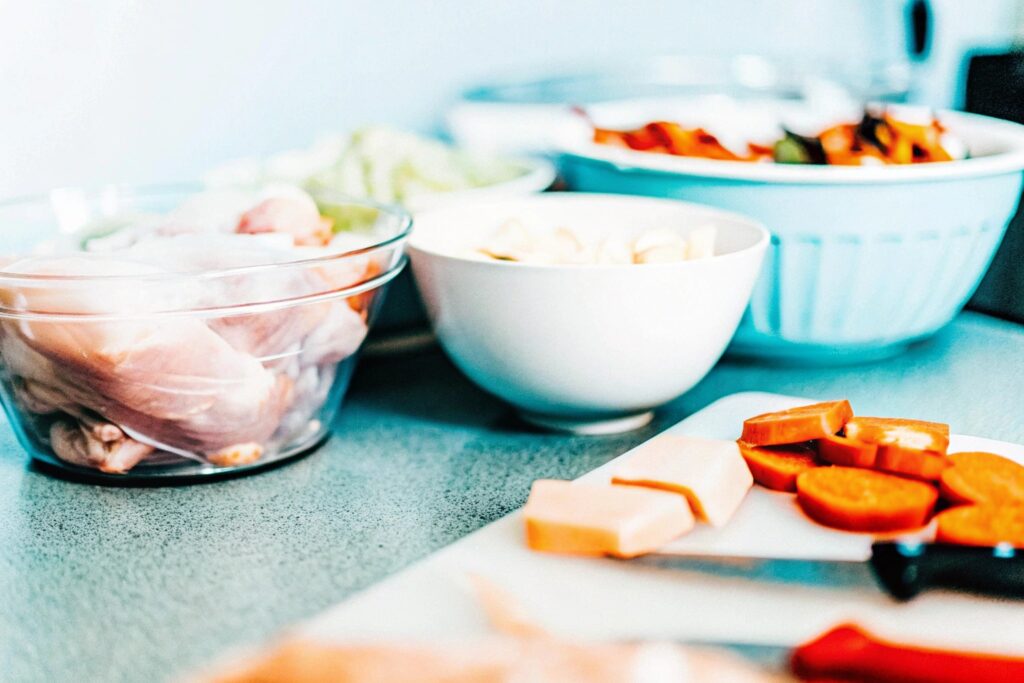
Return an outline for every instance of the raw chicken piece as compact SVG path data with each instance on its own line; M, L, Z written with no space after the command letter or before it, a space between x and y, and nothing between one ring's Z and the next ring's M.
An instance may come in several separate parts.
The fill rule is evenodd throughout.
M15 375L12 385L15 400L22 410L39 415L49 415L62 412L75 419L75 422L63 420L51 424L49 434L51 446L58 457L73 464L96 468L108 473L123 473L154 451L152 447L130 439L119 427L90 415L83 406L75 402L74 395L82 392L74 387L60 387L63 383L50 361L31 349L14 333L0 328L0 357L8 371Z
M8 372L20 380L15 382L14 389L16 397L24 401L23 408L37 414L48 414L60 411L69 412L76 403L73 397L62 389L63 384L53 363L27 345L18 334L16 326L13 322L2 322L0 326L0 358Z
M329 303L294 306L266 312L220 317L209 321L209 327L234 348L268 363L284 358L308 336L322 324L330 309Z
M322 226L312 221L309 212L310 205L320 215L311 196L297 186L279 183L266 186L260 191L235 188L220 188L196 194L167 214L148 214L133 216L128 224L111 231L100 229L95 236L86 238L83 246L78 235L73 244L80 244L86 251L104 253L117 252L143 244L160 243L166 238L190 235L194 237L211 238L235 233L239 227L240 219L262 202L284 200L283 206L301 207L301 211L285 212L272 230L253 230L244 232L258 233L261 238L270 238L265 242L287 248L303 243L297 237L308 237L307 227L318 233ZM308 243L318 246L325 244L331 237L330 222L326 221L327 232L322 238Z
M256 461L261 457L263 450L262 446L258 443L251 442L236 445L224 448L218 451L207 455L207 459L212 463L219 466L237 466L250 464Z
M24 338L35 349L61 367L67 381L95 395L98 404L89 406L104 416L158 442L191 451L207 452L245 441L269 439L290 399L290 381L285 377L276 378L253 357L232 349L226 342L195 319L179 319L157 323L23 323Z
M15 400L22 409L37 415L49 415L60 411L62 406L66 401L66 397L49 387L27 380L23 380L13 383L13 392Z
M84 250L88 252L106 253L124 250L141 243L158 241L164 238L187 234L213 235L232 232L238 220L238 216L254 203L253 192L237 189L221 189L214 192L205 192L192 196L170 213L158 214L116 215L113 219L115 229L111 230L109 225L98 224L91 231L87 229L85 236L73 233L65 246L74 251Z
M355 353L363 342L368 330L367 324L361 314L353 310L346 300L328 303L329 311L322 323L305 338L300 359L303 366L333 364Z
M379 643L341 645L294 640L249 663L199 679L211 683L329 683L337 681L352 683L376 683L406 681L425 683L559 683L571 681L594 683L764 683L788 681L789 677L765 672L729 653L657 642L623 643L578 643L555 638L506 638L479 638L462 642L418 643Z
M214 271L290 261L296 258L292 249L284 250L256 243L253 236L184 234L177 236L141 242L117 254L134 261L177 272ZM179 293L183 308L204 309L235 306L239 304L285 300L322 292L325 285L311 268L284 267L280 269L245 272L205 279ZM326 306L313 304L283 307L276 310L206 319L207 325L236 349L261 359L275 356L307 335L326 315Z
M46 359L42 372L72 401L156 443L199 453L213 452L238 443L266 440L272 435L291 400L291 379L271 373L254 357L236 350L198 319L186 317L143 318L130 320L55 322L28 319L9 324L5 336L14 334L32 351ZM106 283L73 289L45 286L0 290L0 299L9 306L14 302L28 310L59 310L66 313L129 312L138 299L134 292L115 293L116 284ZM66 258L26 260L12 265L8 270L24 273L73 275L139 273L140 266L110 259ZM34 357L19 361L34 366ZM25 377L41 371L30 367Z
M305 267L293 266L220 277L204 281L203 286L187 293L189 308L228 307L243 303L281 301L319 294L351 286L370 277L369 260L346 258ZM123 252L127 258L176 271L202 270L211 271L296 260L295 248L284 250L254 243L254 235L181 235L176 237L141 243ZM309 335L334 310L330 302L286 306L275 310L224 316L207 320L207 325L236 349L268 361L275 359ZM308 249L300 258L311 258L329 253L321 249ZM357 343L366 335L364 331L356 335Z
M295 245L306 246L324 246L331 240L333 220L321 216L315 202L307 195L303 197L273 197L266 199L241 215L235 232L243 234L278 233L292 234Z
M289 444L313 432L319 425L312 422L318 419L320 411L328 397L336 375L336 366L332 365L306 367L296 375L294 389L295 399L284 417L275 435L275 442L282 444Z
M104 472L121 474L132 468L140 461L154 451L153 447L136 441L126 436L115 424L94 422L92 426L83 425L77 426L67 421L57 421L52 424L50 430L50 444L56 454L62 459L73 464L96 468Z

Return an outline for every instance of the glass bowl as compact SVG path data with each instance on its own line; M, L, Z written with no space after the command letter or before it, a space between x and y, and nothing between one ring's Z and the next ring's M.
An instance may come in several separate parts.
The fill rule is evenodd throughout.
M906 102L911 82L911 67L905 62L846 63L754 55L719 56L707 55L676 55L620 61L591 68L557 72L535 72L479 84L462 92L460 100L445 114L446 129L459 146L500 154L553 154L560 146L561 137L584 125L575 108L627 100L692 99L709 96L725 96L737 100L775 99L795 102L844 100Z
M38 463L84 477L109 481L172 481L250 471L298 455L323 441L338 411L365 335L373 322L387 285L405 267L404 247L412 219L400 209L334 196L314 196L322 214L359 223L357 249L304 251L291 261L259 262L200 243L179 267L174 253L158 254L162 267L142 265L114 256L87 257L88 267L63 268L61 259L83 259L80 253L55 256L57 266L24 274L13 262L42 243L69 243L88 231L132 217L172 212L202 189L199 185L143 188L112 187L97 192L57 190L44 197L0 203L5 256L0 259L0 400L20 443ZM231 267L205 267L226 260Z
M710 55L677 55L626 60L592 69L515 78L475 86L462 93L465 101L516 104L583 104L628 99L675 97L700 93L725 94L739 98L766 94L787 99L800 99L821 82L838 84L855 97L871 100L903 101L909 93L911 67L905 62L883 62L855 64L748 54L725 57Z

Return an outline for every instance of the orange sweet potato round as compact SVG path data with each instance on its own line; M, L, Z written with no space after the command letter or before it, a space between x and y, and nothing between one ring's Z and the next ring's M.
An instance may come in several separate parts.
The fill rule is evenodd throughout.
M755 481L759 484L773 490L791 492L796 492L796 479L799 474L810 469L820 466L813 448L807 444L797 444L785 446L765 447L755 446L739 440L740 451Z
M848 401L842 400L803 406L787 410L763 414L745 420L742 433L741 440L756 446L790 444L809 441L838 433L853 415L852 409Z
M936 481L950 465L949 458L938 452L908 448L895 444L878 445L875 469L929 481Z
M825 461L835 465L855 467L874 467L878 449L876 444L860 442L855 440L839 436L828 436L820 439L818 445L819 456Z
M941 472L941 493L946 500L956 504L963 503L977 504L988 503L1000 503L1016 501L1024 503L1024 466L996 454L984 452L964 452L950 455L949 460L953 466Z
M945 455L949 441L949 425L942 423L937 423L911 419L868 417L859 416L849 420L843 429L846 437L859 441L881 445L898 445L908 448L931 451Z
M970 505L957 507L941 512L936 518L938 523L936 538L938 542L983 546L994 546L1001 543L1007 543L1017 547L1024 547L1024 503L993 505Z
M926 523L934 507L938 494L935 488L929 484L867 469L843 467L829 467L809 470L797 476L797 500L806 514L816 521L827 526L851 531L872 532L894 531L919 527Z

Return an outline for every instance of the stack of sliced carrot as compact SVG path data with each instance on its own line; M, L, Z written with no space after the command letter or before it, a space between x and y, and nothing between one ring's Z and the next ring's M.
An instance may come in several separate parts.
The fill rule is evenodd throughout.
M796 492L796 478L803 472L819 466L815 441L838 433L853 415L852 408L847 400L814 404L779 412L763 414L749 419L744 422L742 435L738 442L742 453L757 483L774 490Z
M1006 543L1024 547L1024 466L991 453L961 453L948 455L949 425L918 420L854 416L848 400L815 404L756 416L745 421L739 445L756 482L770 489L797 493L797 501L808 516L827 526L860 532L891 532L923 526L930 520L940 494L954 508L938 513L938 541L979 545Z

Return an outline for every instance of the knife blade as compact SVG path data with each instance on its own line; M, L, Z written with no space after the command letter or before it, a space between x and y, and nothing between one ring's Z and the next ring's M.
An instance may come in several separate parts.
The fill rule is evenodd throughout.
M708 555L649 555L640 559L645 565L708 572L721 576L733 576L771 582L816 584L840 587L855 587L876 584L897 600L906 601L924 591L944 589L1007 598L1024 599L1024 552L1007 545L992 547L978 547L922 542L915 539L874 542L870 559L866 562L847 560L817 560L743 557Z
M702 648L715 648L729 651L736 655L768 672L779 673L789 672L793 648L788 646L733 642L695 641L688 641L686 645Z

